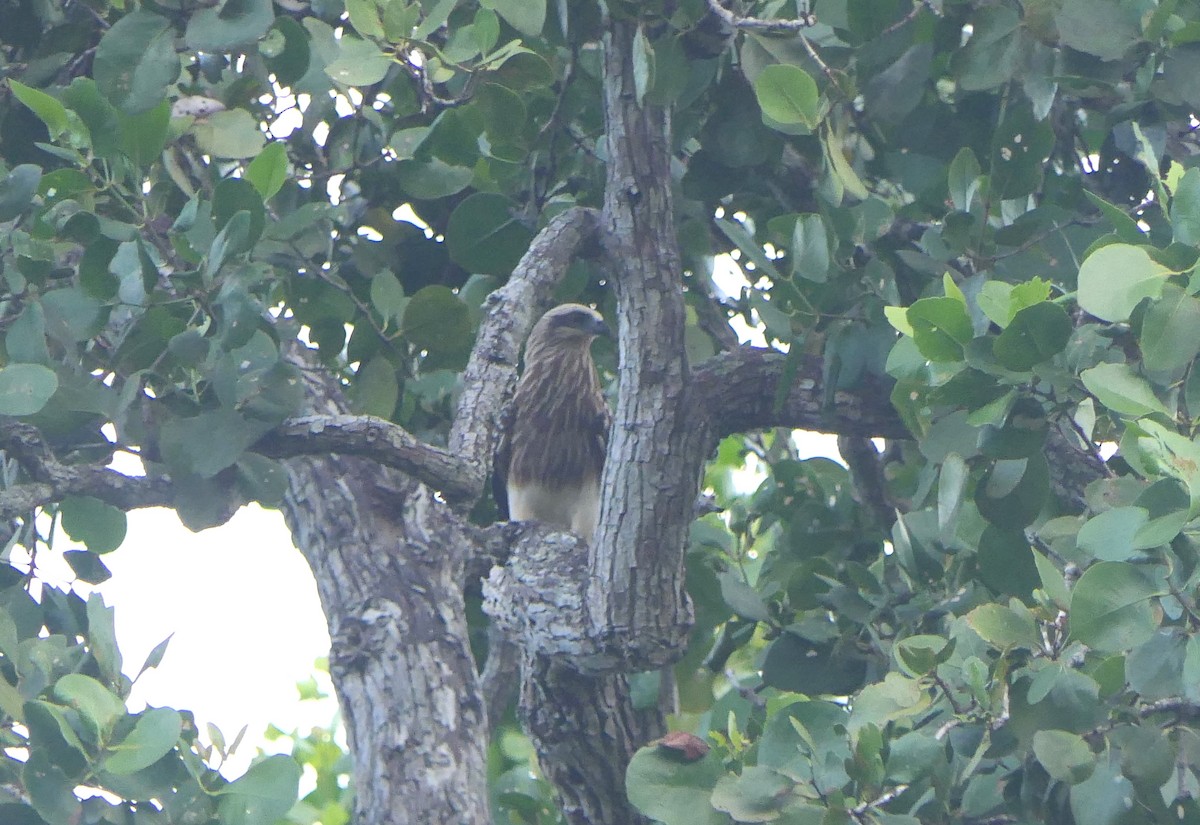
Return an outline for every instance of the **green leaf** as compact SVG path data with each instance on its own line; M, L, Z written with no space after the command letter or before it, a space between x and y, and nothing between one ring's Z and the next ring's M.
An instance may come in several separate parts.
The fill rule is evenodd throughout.
M425 18L413 34L414 39L425 39L444 24L457 4L459 0L433 0L433 2L422 2L421 5L424 10Z
M967 622L974 631L988 643L1000 649L1021 647L1033 650L1039 648L1040 640L1036 623L1030 610L1016 604L1008 608L999 604L984 604L967 613Z
M92 646L92 653L98 664L104 681L111 685L119 684L122 677L122 657L116 639L114 612L112 607L107 606L99 593L93 592L87 597L86 612L88 623L88 633Z
M1089 553L1096 559L1103 561L1126 561L1135 555L1134 547L1135 537L1149 519L1148 511L1144 507L1125 506L1112 508L1089 519L1079 530L1076 541L1079 548Z
M1048 426L1046 414L1041 402L1028 398L1015 398L1015 391L1011 391L993 402L980 408L967 419L969 423L982 427L978 441L979 451L985 456L998 459L1018 459L1027 458L1043 450ZM1011 405L1005 411L1005 404L1011 401Z
M539 36L543 30L547 11L547 5L546 0L482 0L480 6L494 10L512 26L523 34L533 37Z
M286 144L281 141L273 141L267 145L247 167L244 178L254 185L263 201L267 201L279 191L287 179L288 162Z
M469 337L471 329L470 312L466 305L446 286L432 285L423 288L411 297L404 310L402 331L404 336L417 348L427 350L432 353L443 353L458 350L465 345L469 347Z
M466 188L475 176L472 168L448 164L435 158L429 161L407 160L397 164L398 180L404 191L412 197L420 199L434 199L454 195Z
M174 635L173 633L156 645L148 655L137 675L139 676L148 670L159 666L168 648L170 642Z
M1036 564L1036 557L1023 531L988 523L979 540L977 559L980 580L994 591L1030 602L1033 590L1042 584Z
M840 787L850 780L844 769L850 754L845 728L849 718L846 708L830 702L804 700L788 703L774 714L768 713L759 747L759 764L794 779L811 782L817 789L828 790Z
M820 121L820 102L818 88L811 76L798 66L786 64L775 64L765 67L754 80L754 90L763 114L772 121L786 125L803 125L811 129Z
M235 213L214 238L208 252L204 275L208 282L212 281L225 263L233 256L248 250L252 244L250 240L252 220L251 213L244 209Z
M973 328L965 306L961 301L951 297L932 297L920 299L908 308L906 317L913 330L913 338L922 355L932 361L957 361L963 358L963 346L974 337Z
M266 143L266 138L254 117L245 109L232 109L214 113L196 121L191 128L199 148L204 152L218 158L244 159L254 157L262 151Z
M892 306L884 306L884 313L887 320L891 326L903 335L912 338L915 334L912 326L908 320L906 307Z
M396 42L409 39L413 36L413 30L417 24L421 13L421 5L417 2L411 2L407 0L390 0L384 10L382 20L385 36L389 41Z
M47 825L78 825L82 820L82 807L74 792L74 784L58 766L51 764L45 753L34 752L21 768L21 782L28 792L32 806Z
M451 215L446 230L446 241L451 259L470 272L503 276L509 275L527 249L532 238L532 232L518 219L516 206L502 195L481 192L470 195L459 204Z
M170 21L162 16L139 8L118 20L102 37L97 47L93 63L93 76L100 92L114 105L127 114L136 114L152 109L164 100L167 89L179 76L180 62L175 50L175 33Z
M263 37L271 27L275 19L271 0L226 0L218 6L204 8L193 13L189 20L185 36L186 43L192 50L214 52L227 52L251 44Z
M350 86L368 86L382 81L393 63L392 56L382 51L373 42L350 36L343 36L339 42L340 52L338 58L327 65L324 70L335 82Z
M1009 370L1026 371L1054 356L1065 348L1074 328L1066 311L1057 305L1046 302L1036 304L1017 311L1011 322L993 342L993 353L998 361Z
M749 823L771 821L778 821L779 812L790 798L790 793L796 782L770 768L759 766L747 766L740 775L723 775L717 782L712 792L711 804L714 809L730 814L736 821Z
M939 532L943 542L948 545L952 543L969 474L966 464L962 457L956 453L951 452L943 460L938 482L937 508Z
M59 510L64 531L73 539L84 543L90 551L97 553L107 553L119 547L126 535L126 514L121 510L94 498L73 496L66 499L61 503Z
M1163 288L1161 299L1151 303L1144 316L1139 334L1139 344L1146 367L1151 370L1175 371L1189 364L1200 352L1200 302L1176 285L1168 283ZM1200 171L1196 177L1200 187Z
M283 818L296 802L302 767L289 755L273 755L255 763L238 779L221 789L218 793L221 798L219 811L223 825L256 825L278 821Z
M1077 298L1081 308L1100 319L1113 322L1126 321L1139 302L1145 298L1158 298L1171 270L1153 260L1143 247L1117 243L1101 247L1090 254L1083 262L1079 269Z
M396 374L396 367L385 357L376 357L361 366L355 376L350 393L351 408L355 413L375 416L386 419L392 418L398 402L400 389Z
M929 634L921 634L908 637L895 643L893 647L893 654L902 671L906 676L919 677L927 675L935 671L937 666L947 661L953 653L956 643L941 636Z
M993 151L991 159L991 197L1009 199L1026 196L1040 190L1044 175L1044 166L1054 147L1054 132L1049 120L1037 121L1028 103L1011 108L993 133Z
M1136 245L1144 240L1145 236L1134 219L1128 215L1125 211L1092 192L1084 190L1084 194L1100 211L1103 216L1111 224L1118 239L1124 243Z
M71 344L89 340L99 333L107 317L107 310L98 300L90 296L83 289L76 287L48 291L42 297L42 305L45 313L47 333L60 342Z
M1200 444L1151 419L1140 419L1135 426L1128 426L1126 436L1135 438L1133 446L1153 471L1178 478L1187 487L1191 503L1189 516L1200 512ZM1126 438L1121 449L1125 449Z
M114 774L121 775L134 773L152 765L172 750L178 741L183 729L182 718L177 711L167 708L154 708L141 713L132 731L118 744L112 747L103 762L104 769Z
M1074 822L1101 825L1121 825L1129 820L1129 801L1138 798L1133 786L1122 774L1114 758L1111 764L1106 764L1109 760L1101 759L1090 778L1070 787L1070 807Z
M784 632L772 642L763 659L762 676L764 683L780 690L813 695L847 695L862 687L867 671L867 661L859 655L833 642L817 643L790 632Z
M217 229L226 229L239 212L248 212L250 218L245 237L240 243L230 245L232 251L238 253L250 251L261 235L265 226L265 207L261 196L255 186L244 179L231 178L221 181L215 188L212 203L212 218Z
M951 162L948 171L948 186L951 202L958 211L969 212L979 186L979 179L982 173L981 167L973 151L965 145L959 151ZM989 284L998 282L988 282L985 286Z
M137 114L128 115L118 113L118 119L121 151L138 167L144 169L159 159L166 144L171 116L171 104L166 99L156 106Z
M20 215L31 203L41 181L42 171L40 167L29 164L22 164L13 168L5 178L0 181L0 223L11 221Z
M125 704L106 687L91 677L82 674L75 673L65 675L56 682L54 689L55 698L78 711L89 722L97 741L103 741L112 730L117 720L125 714Z
M68 129L68 112L65 106L56 98L40 90L25 85L14 79L9 79L9 85L15 97L33 111L46 126L51 138L56 138Z
M983 7L973 16L971 36L962 49L954 54L951 63L961 88L974 91L996 88L1012 79L1023 62L1022 58L1026 46L1019 15L1013 8L1001 5Z
M1065 0L1056 15L1057 29L1064 45L1099 57L1103 60L1115 60L1121 57L1140 39L1141 29L1138 11L1119 0Z
M684 762L655 746L647 746L636 752L627 767L625 781L630 802L644 815L667 825L726 825L728 818L713 808L710 802L711 791L724 772L720 758L716 751L710 751L703 759L693 762Z
M1050 775L1054 779L1075 785L1091 776L1095 768L1095 757L1086 742L1077 734L1060 730L1044 730L1035 732L1032 742L1034 755Z
M239 488L247 499L258 502L265 507L277 508L281 506L288 488L288 480L285 467L280 461L251 453L244 453L236 463Z
M760 595L748 584L743 580L741 574L735 570L728 570L718 574L722 598L731 610L737 615L747 619L758 621L765 621L769 619L769 612L765 603Z
M34 364L11 364L0 370L0 415L21 416L32 415L42 410L58 388L59 384L57 375L45 366Z
M166 422L161 429L160 444L164 459L172 466L205 479L210 478L231 465L273 425L268 423L250 420L234 410L222 408L188 418L175 418Z
M63 552L63 557L75 574L77 578L90 584L99 584L111 578L111 572L96 553L84 550L71 550Z
M1171 203L1170 216L1175 241L1191 245L1200 244L1200 169L1192 168L1187 170L1176 184Z
M1169 416L1169 411L1157 397L1149 383L1125 363L1104 363L1080 372L1080 378L1087 389L1108 409L1118 414L1135 418L1156 413Z
M371 280L370 295L372 304L379 313L383 319L385 329L398 325L403 316L403 312L408 300L401 283L390 271L385 270L376 274Z
M1126 658L1126 680L1131 690L1136 691L1144 702L1178 696L1184 693L1183 674L1186 657L1187 634L1176 628L1164 628L1159 630L1146 642L1135 647Z
M991 523L1004 528L1017 528L1026 526L1032 523L1045 506L1049 497L1049 470L1045 457L1039 452L1026 459L1010 460L997 460L976 486L975 503L981 515Z
M1097 562L1084 572L1073 589L1069 612L1071 637L1102 653L1117 653L1126 651L1149 640L1158 627L1160 611L1153 599L1163 593L1140 568L1125 562Z
M386 34L380 12L380 6L373 0L347 0L345 5L351 23L358 32L365 37L383 38Z
M792 251L793 257L792 274L817 283L824 283L827 279L830 266L829 244L825 225L819 214L805 214L798 217L795 223L792 235Z
M1177 536L1189 519L1190 497L1183 484L1173 478L1164 478L1155 482L1138 496L1134 505L1147 511L1149 521L1138 530L1133 540L1133 548L1139 550L1149 549L1167 544Z

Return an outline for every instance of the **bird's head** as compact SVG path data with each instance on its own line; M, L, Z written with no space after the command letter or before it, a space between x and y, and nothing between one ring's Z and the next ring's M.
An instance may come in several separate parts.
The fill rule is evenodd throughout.
M612 337L612 332L598 311L580 304L563 304L548 311L537 323L530 334L527 350L536 350L546 347L556 348L577 347L586 350L597 336Z

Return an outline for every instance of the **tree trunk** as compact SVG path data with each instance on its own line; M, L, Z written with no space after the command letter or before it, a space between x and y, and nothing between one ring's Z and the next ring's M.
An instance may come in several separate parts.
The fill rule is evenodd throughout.
M487 725L474 662L469 648L462 582L462 548L468 544L451 512L424 486L369 461L334 457L294 459L288 462L289 488L284 510L294 538L313 570L331 636L330 670L341 704L354 763L356 821L378 825L443 822L490 823L486 773Z
M369 459L331 456L294 458L285 462L289 483L282 510L295 542L312 568L331 636L330 671L339 700L354 761L355 818L364 825L405 825L430 822L491 823L486 767L487 723L476 668L469 646L463 586L464 553L472 544L457 516L423 484ZM312 411L338 415L345 406L336 388L319 370L303 369ZM308 353L294 352L294 359L303 362Z

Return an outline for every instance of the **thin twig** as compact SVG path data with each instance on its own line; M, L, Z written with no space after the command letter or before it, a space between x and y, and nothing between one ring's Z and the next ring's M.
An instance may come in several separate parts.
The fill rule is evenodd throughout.
M753 31L768 34L794 34L814 26L818 23L816 16L810 13L793 20L768 20L759 18L738 16L721 5L718 0L708 0L708 6L711 12L717 16L728 26L745 31Z

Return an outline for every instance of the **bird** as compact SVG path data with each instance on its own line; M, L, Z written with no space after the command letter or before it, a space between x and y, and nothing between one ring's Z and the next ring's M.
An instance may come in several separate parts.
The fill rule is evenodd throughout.
M564 528L590 541L596 529L600 510L600 482L612 421L590 350L591 344L598 336L613 337L600 312L584 305L571 303L552 308L534 326L525 345L525 366L504 422L494 464L493 491L502 518L514 521L537 521Z

